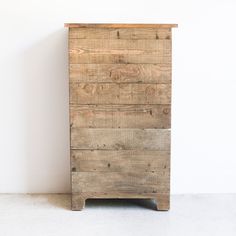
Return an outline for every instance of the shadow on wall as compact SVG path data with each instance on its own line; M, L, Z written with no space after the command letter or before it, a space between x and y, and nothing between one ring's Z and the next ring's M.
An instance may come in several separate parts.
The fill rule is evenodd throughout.
M23 85L23 105L24 109L22 110L24 131L25 163L26 168L25 183L25 188L28 193L43 193L70 192L69 163L69 105L68 107L69 95L68 79L67 32L65 28L52 33L35 44L24 50L21 56L21 66L22 72L21 77Z

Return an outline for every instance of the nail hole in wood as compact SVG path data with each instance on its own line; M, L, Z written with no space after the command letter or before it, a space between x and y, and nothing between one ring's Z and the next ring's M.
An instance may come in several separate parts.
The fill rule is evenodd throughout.
M170 113L169 112L169 110L170 109L167 108L163 109L163 113L166 114Z

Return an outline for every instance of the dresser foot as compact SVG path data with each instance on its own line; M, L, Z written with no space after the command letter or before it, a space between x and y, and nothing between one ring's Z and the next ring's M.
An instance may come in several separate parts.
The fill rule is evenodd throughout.
M158 211L168 211L170 207L170 196L168 195L161 194L157 196L156 199L156 205L157 203L156 207Z
M72 198L71 207L73 211L78 211L82 210L85 206L85 201L86 199L82 196L78 194L72 194Z

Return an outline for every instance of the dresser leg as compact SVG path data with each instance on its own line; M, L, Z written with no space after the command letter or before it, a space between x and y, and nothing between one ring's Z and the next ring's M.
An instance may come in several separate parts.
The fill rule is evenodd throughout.
M72 194L72 198L71 205L72 210L77 211L78 211L82 210L85 206L85 201L86 199L82 196L79 194Z
M170 206L170 196L165 194L161 194L156 197L156 202L157 206L156 206L158 211L165 211L169 210Z

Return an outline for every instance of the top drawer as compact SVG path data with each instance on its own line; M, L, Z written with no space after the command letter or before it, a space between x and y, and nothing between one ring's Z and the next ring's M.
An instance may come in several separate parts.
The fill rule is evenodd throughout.
M133 28L129 29L123 28L124 29L97 28L70 28L69 43L69 49L70 63L73 64L83 63L85 64L89 63L98 64L126 64L130 63L139 64L147 64L160 63L171 64L171 29Z

